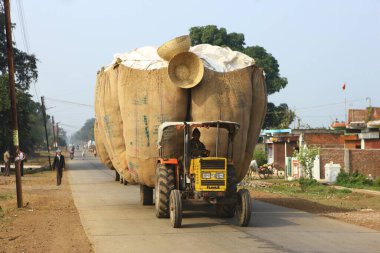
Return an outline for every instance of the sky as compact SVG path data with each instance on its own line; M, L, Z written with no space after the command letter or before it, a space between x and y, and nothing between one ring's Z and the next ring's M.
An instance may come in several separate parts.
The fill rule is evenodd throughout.
M345 109L354 108L364 109L369 104L380 107L379 77L380 67L380 1L376 0L351 1L347 0L294 0L208 1L194 0L190 1L166 0L157 1L149 0L130 1L116 0L101 1L97 0L11 0L12 22L16 23L15 40L19 49L26 50L18 5L21 3L29 48L29 52L35 54L38 59L39 79L29 92L36 97L45 96L49 114L53 116L70 135L79 129L87 119L94 117L93 103L94 99L94 89L97 70L111 62L115 53L121 53L145 46L157 46L177 36L188 34L190 28L194 26L214 25L226 28L228 32L244 33L247 46L259 45L263 47L277 59L280 66L280 74L288 79L288 86L279 92L268 97L269 101L276 104L287 103L300 119L301 125L308 125L312 127L328 127L334 119L345 120ZM83 105L64 103L56 100L72 101ZM342 90L342 83L346 83L346 91Z

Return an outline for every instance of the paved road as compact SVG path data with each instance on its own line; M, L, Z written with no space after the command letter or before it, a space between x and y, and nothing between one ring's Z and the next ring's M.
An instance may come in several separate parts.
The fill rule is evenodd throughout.
M242 228L235 225L233 219L220 219L215 216L212 206L202 203L186 207L184 214L183 227L179 229L171 228L167 219L156 219L154 212L154 206L140 206L139 201L139 186L124 186L114 181L114 172L107 169L94 158L87 158L83 160L79 158L69 162L69 168L68 173L75 203L78 209L83 226L96 252L189 252L193 253L206 252L253 252L257 253L266 252L356 252L380 252L380 233L376 231L295 210L255 201L253 207L250 227Z

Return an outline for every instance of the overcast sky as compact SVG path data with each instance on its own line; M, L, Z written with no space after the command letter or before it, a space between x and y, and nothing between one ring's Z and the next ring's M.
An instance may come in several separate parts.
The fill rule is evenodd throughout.
M39 78L36 84L37 96L46 96L47 107L53 107L47 112L55 117L69 133L73 133L81 127L88 118L94 117L94 110L89 107L58 102L48 98L59 99L92 105L94 98L94 87L97 70L111 61L115 53L128 51L143 46L157 46L174 37L188 33L189 28L194 26L215 25L226 28L228 32L236 32L245 34L246 45L261 45L279 61L281 75L288 78L288 86L276 94L269 96L269 101L276 103L287 103L301 119L302 123L316 127L327 126L336 118L343 121L345 117L345 95L347 99L347 108L365 108L369 102L368 96L373 106L380 106L379 78L380 66L380 1L373 0L349 1L308 1L296 0L290 1L278 0L252 1L193 0L189 1L119 0L102 1L98 0L11 0L12 20L17 26L14 32L17 47L26 51L22 35L17 1L21 1L26 25L30 52L35 54L39 60L38 68ZM341 91L343 82L347 87L346 92ZM33 87L30 94L36 94Z

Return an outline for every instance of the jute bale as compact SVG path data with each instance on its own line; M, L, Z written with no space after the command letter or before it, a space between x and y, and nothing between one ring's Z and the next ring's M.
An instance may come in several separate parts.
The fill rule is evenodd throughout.
M265 106L262 101L266 101L266 95L261 98L259 96L264 94L256 87L255 74L256 69L253 65L245 68L228 72L216 72L205 68L205 74L201 83L192 89L191 117L192 121L198 121L221 120L238 122L240 125L240 129L234 140L233 158L238 182L244 177L248 168L247 162L251 160L254 146L257 141L257 137L253 136L259 133L264 115ZM201 139L209 150L211 150L211 156L215 155L217 130L206 130L200 129L202 133ZM226 156L227 135L220 132L218 145L219 149L218 156ZM253 113L253 105L258 106ZM249 159L246 154L251 153Z
M101 125L103 129L106 142L109 143L109 148L113 154L111 158L113 165L116 169L123 177L125 179L131 183L135 183L127 169L127 162L125 152L125 147L123 135L123 122L121 117L119 104L118 101L118 88L117 84L118 76L118 67L110 68L103 72L102 78L104 78L103 86L101 85L98 99L99 113Z
M168 121L184 121L186 117L187 101L187 92L177 87L170 82L167 72L167 68L163 68L155 70L145 70L135 69L121 65L118 68L119 73L118 84L118 97L123 123L123 133L125 144L126 158L128 162L128 170L137 182L152 187L155 185L155 170L158 156L157 141L158 128L161 123ZM165 152L164 156L178 157L183 151L183 135L178 136L175 131L164 137Z
M263 123L265 118L267 106L267 94L266 90L265 77L262 69L254 67L252 75L252 107L250 117L250 124L248 130L248 140L246 145L245 154L241 167L243 169L237 170L237 178L240 182L245 176L250 163L252 159L253 152L258 140Z
M104 92L104 88L103 87L105 82L105 78L104 69L102 69L102 70L98 72L96 81L95 90L95 98L94 102L95 114L96 121L97 123L98 135L101 139L103 143L109 158L112 161L114 154L108 139L106 138L104 128L102 124L101 110L100 103L100 97L103 97L102 92Z
M100 136L98 128L98 124L97 120L95 120L94 127L94 135L96 146L97 154L101 162L109 168L114 170L110 157L109 157L105 147L103 141Z

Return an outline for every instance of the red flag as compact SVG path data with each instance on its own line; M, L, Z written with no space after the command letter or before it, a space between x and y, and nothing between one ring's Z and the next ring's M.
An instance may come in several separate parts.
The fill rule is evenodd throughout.
M342 86L343 92L346 88L346 85L345 82Z

